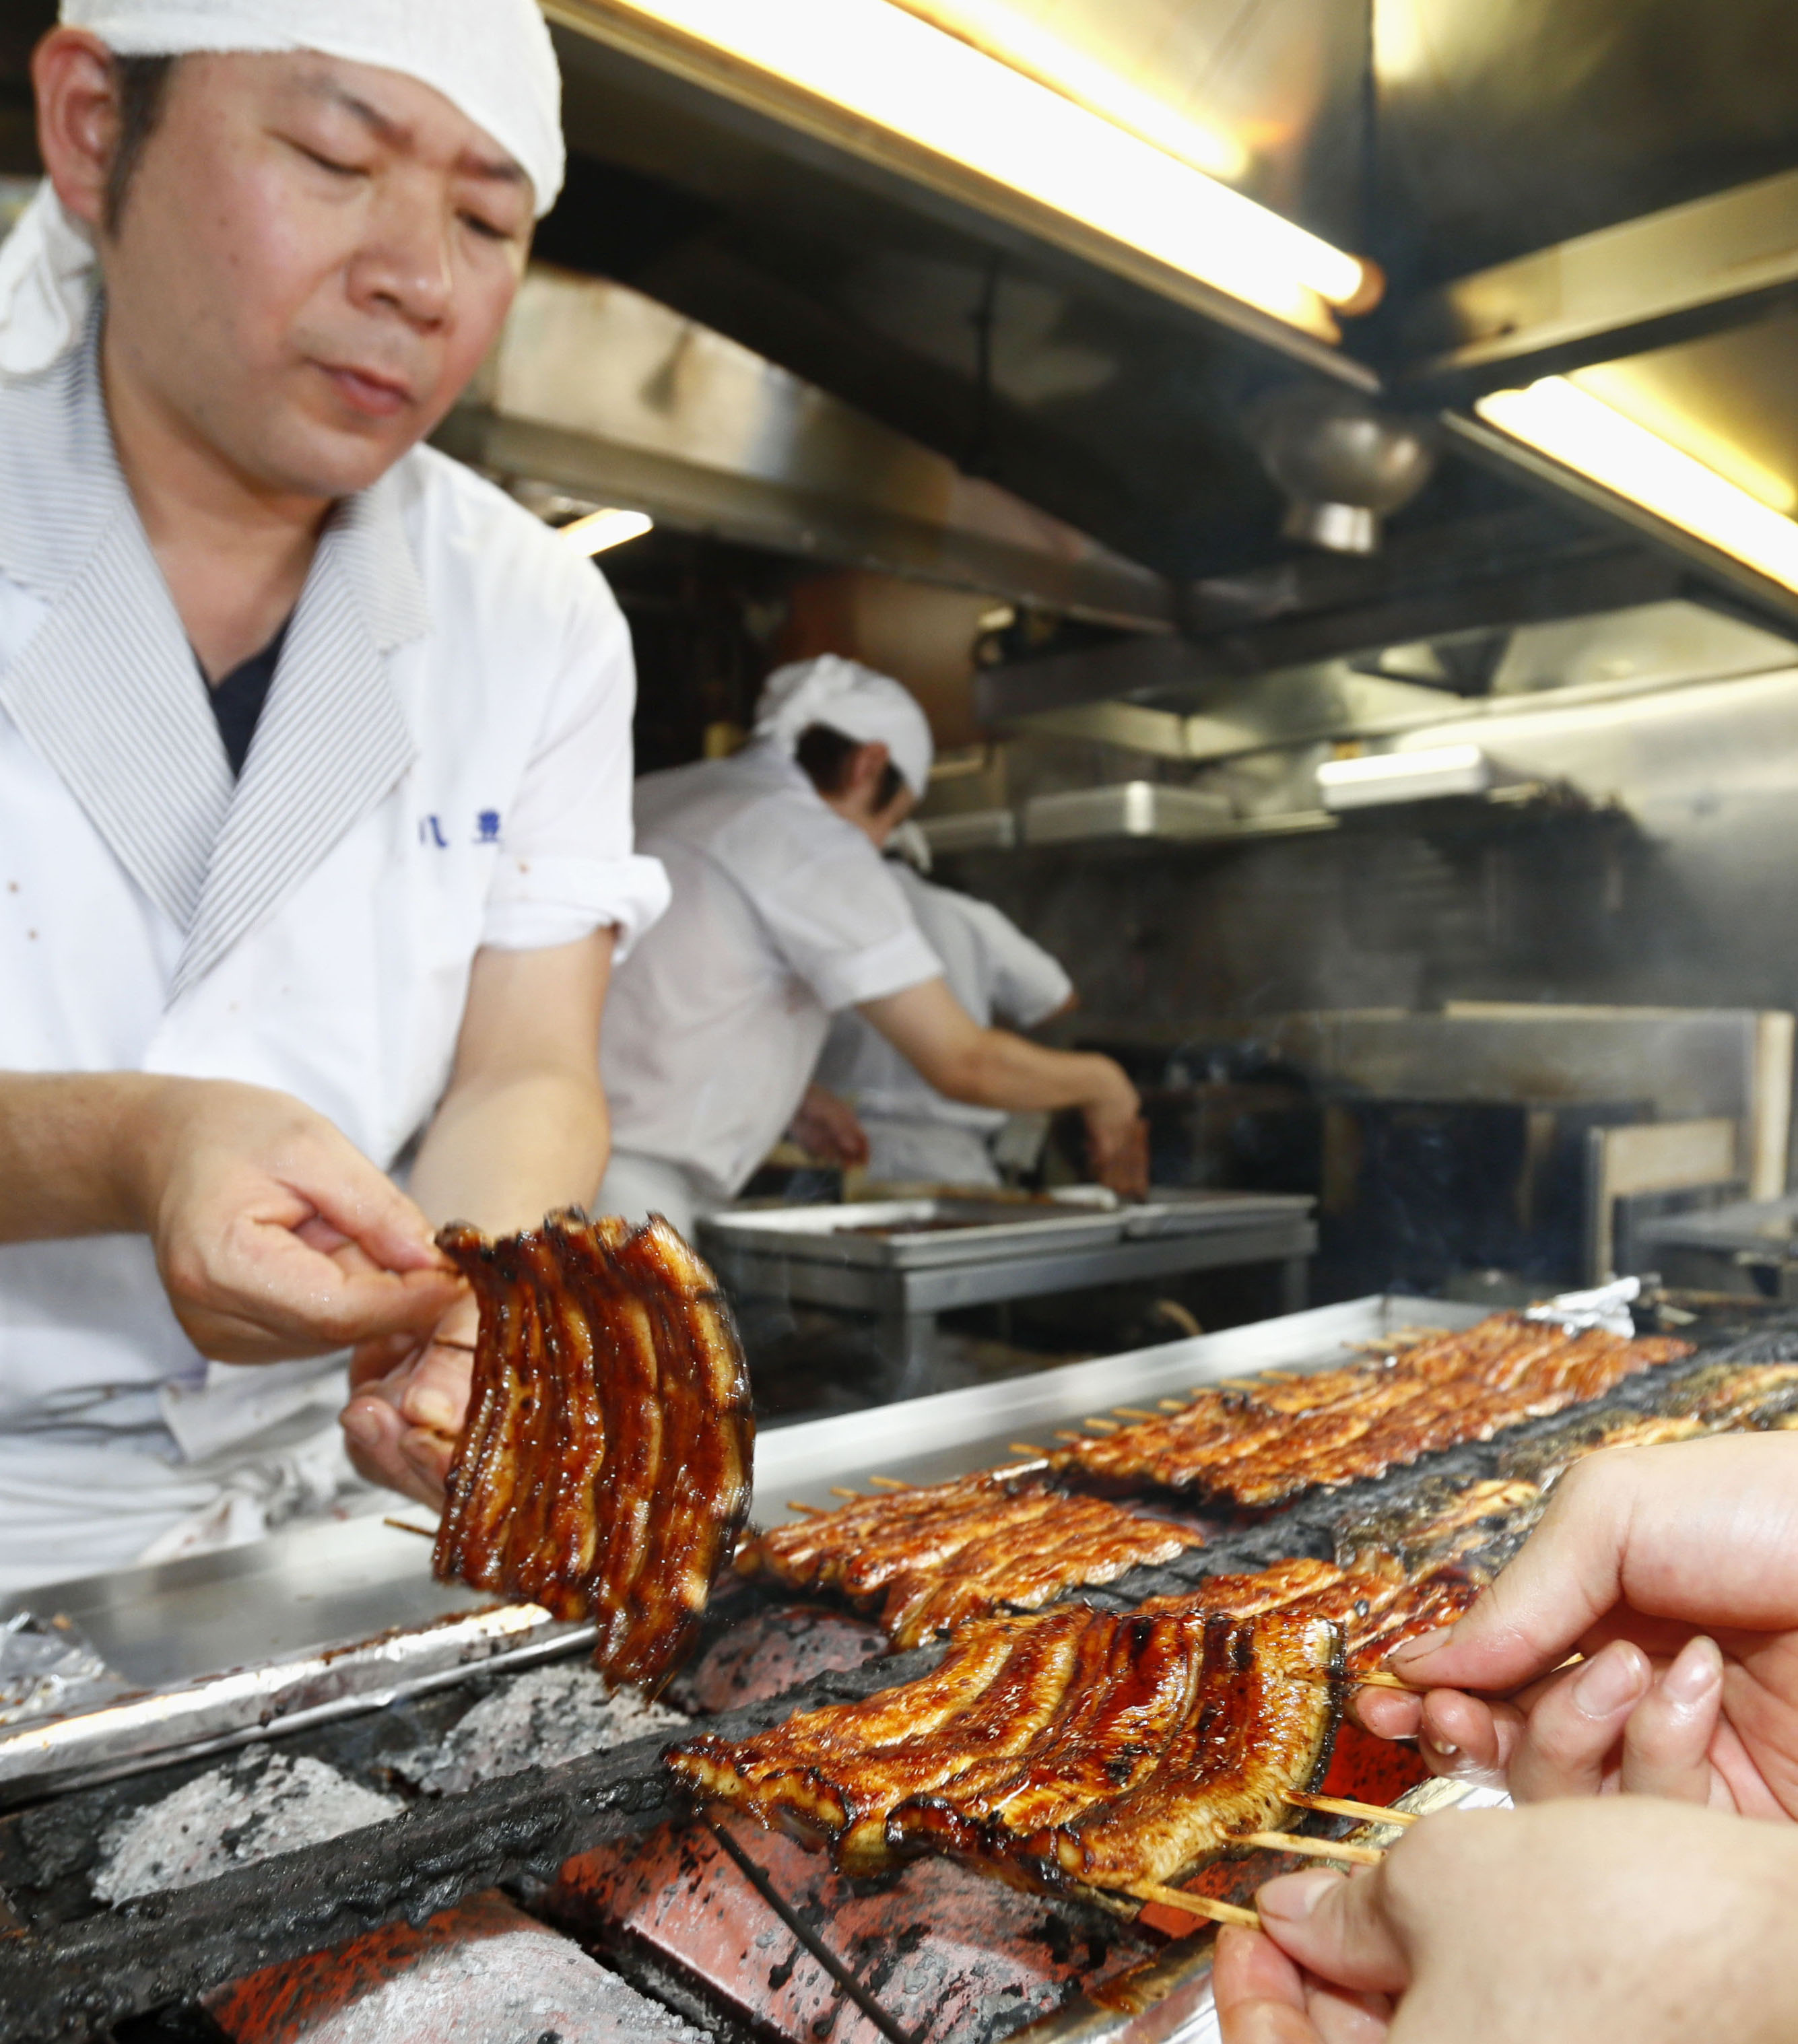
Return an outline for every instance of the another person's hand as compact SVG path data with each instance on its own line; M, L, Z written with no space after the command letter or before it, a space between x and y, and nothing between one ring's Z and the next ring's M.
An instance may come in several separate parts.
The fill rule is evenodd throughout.
M1798 1434L1739 1435L1600 1454L1571 1469L1523 1551L1457 1626L1401 1649L1391 1664L1426 1695L1362 1689L1354 1708L1367 1729L1391 1739L1418 1735L1423 1755L1438 1773L1502 1783L1521 1801L1619 1790L1677 1798L1761 1817L1798 1819ZM1584 1662L1552 1673L1576 1650Z
M478 1324L477 1302L465 1293L425 1336L402 1335L368 1342L357 1347L351 1365L352 1397L341 1416L350 1459L364 1479L400 1491L436 1509L442 1507L449 1469L466 1414Z
M1142 1198L1149 1187L1149 1131L1141 1112L1140 1097L1122 1070L1107 1058L1094 1058L1095 1065L1109 1069L1104 1089L1082 1108L1088 1139L1090 1167L1096 1180L1125 1197Z
M853 1109L840 1097L815 1084L809 1085L787 1130L788 1138L812 1155L845 1167L865 1165L870 1155L868 1139Z
M268 1089L224 1082L168 1079L152 1087L136 1106L121 1145L129 1155L133 1206L154 1248L162 1280L182 1327L203 1354L225 1362L252 1363L320 1354L373 1338L422 1332L434 1325L460 1294L463 1282L435 1248L429 1225L415 1205L329 1122L289 1095Z
M1696 2036L1766 2044L1798 2036L1798 1963L1788 1931L1798 1900L1798 1845L1784 1831L1656 1800L1634 1798L1432 1818L1401 1839L1380 1868L1349 1878L1318 1870L1271 1881L1257 1898L1265 1934L1228 1928L1219 1934L1214 1981L1224 2044L1686 2044Z

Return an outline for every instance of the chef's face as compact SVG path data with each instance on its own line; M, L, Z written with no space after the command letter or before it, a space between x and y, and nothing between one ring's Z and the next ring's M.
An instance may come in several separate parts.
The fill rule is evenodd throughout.
M333 498L368 486L441 420L495 339L522 275L533 221L533 190L521 171L486 134L433 89L397 73L310 54L190 56L175 66L160 118L145 143L116 219L98 235L108 295L107 357L178 425L261 486Z

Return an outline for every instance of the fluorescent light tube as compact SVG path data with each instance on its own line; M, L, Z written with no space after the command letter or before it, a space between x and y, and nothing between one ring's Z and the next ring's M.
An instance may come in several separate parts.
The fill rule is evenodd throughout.
M597 510L559 528L561 536L579 551L591 556L644 535L653 528L653 521L649 515L636 510L609 508Z
M1014 0L898 0L907 10L968 41L1161 149L1218 179L1231 183L1245 176L1252 165L1249 152L1234 136L1193 121L1089 52L1056 34Z
M1365 303L1376 271L1091 110L885 0L603 0L610 11L653 21L1023 196L1122 245L1323 338L1338 337L1330 309Z
M1564 378L1550 376L1522 389L1492 393L1475 402L1477 415L1498 428L1787 587L1798 591L1798 525L1693 457Z

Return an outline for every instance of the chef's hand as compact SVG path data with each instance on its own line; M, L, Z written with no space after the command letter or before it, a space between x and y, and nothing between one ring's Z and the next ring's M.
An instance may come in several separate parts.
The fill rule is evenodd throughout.
M843 1166L859 1166L867 1163L870 1153L868 1137L852 1107L830 1090L814 1084L809 1085L787 1132L790 1139L810 1155Z
M406 1493L437 1510L442 1508L449 1469L467 1409L479 1312L472 1295L464 1295L425 1337L402 1334L360 1344L353 1354L351 1368L352 1397L341 1417L350 1459L364 1479Z
M225 1082L169 1079L141 1090L123 1129L133 1213L152 1242L162 1281L180 1324L202 1354L229 1362L252 1363L321 1354L372 1337L433 1327L461 1291L463 1282L435 1248L429 1226L419 1210L330 1123L293 1097L273 1089Z
M1732 2044L1770 2044L1798 2035L1798 1956L1789 1933L1798 1899L1798 1842L1785 1831L1644 1797L1431 1818L1400 1840L1381 1867L1349 1878L1315 1870L1270 1882L1257 1899L1265 1934L1227 1928L1219 1934L1214 1982L1224 2044L1683 2044L1695 2037L1728 2038Z
M1798 1819L1798 1434L1771 1432L1600 1454L1570 1469L1523 1551L1454 1628L1401 1648L1390 1664L1427 1695L1362 1689L1355 1712L1369 1730L1392 1739L1418 1735L1423 1757L1438 1773L1502 1783L1521 1801L1620 1790L1679 1798L1757 1816ZM1550 1674L1573 1651L1588 1657L1581 1665Z

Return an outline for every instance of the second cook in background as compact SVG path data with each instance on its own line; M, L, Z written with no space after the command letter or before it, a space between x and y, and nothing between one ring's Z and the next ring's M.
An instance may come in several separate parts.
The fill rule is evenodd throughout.
M876 1180L996 1187L1001 1181L991 1144L1009 1119L1003 1110L950 1099L932 1086L891 1042L855 1010L835 1016L815 1075L817 1084L849 1103L866 1134L868 1175ZM890 852L888 863L925 937L941 961L949 989L977 1024L988 1028L997 1016L1015 1028L1033 1029L1074 1005L1074 986L1059 962L989 903L938 884ZM907 824L895 836L919 836L916 825Z
M830 655L777 670L764 689L753 742L734 756L646 776L637 786L640 847L664 860L673 886L673 907L613 982L602 1059L615 1145L601 1198L603 1208L633 1218L659 1210L683 1231L739 1191L799 1108L834 1015L853 1007L940 1093L955 1101L1011 1112L1077 1107L1085 1114L1095 1172L1123 1192L1144 1189L1147 1144L1136 1092L1121 1068L1104 1056L1050 1051L980 1024L956 997L881 847L926 788L934 747L922 709L896 681Z

